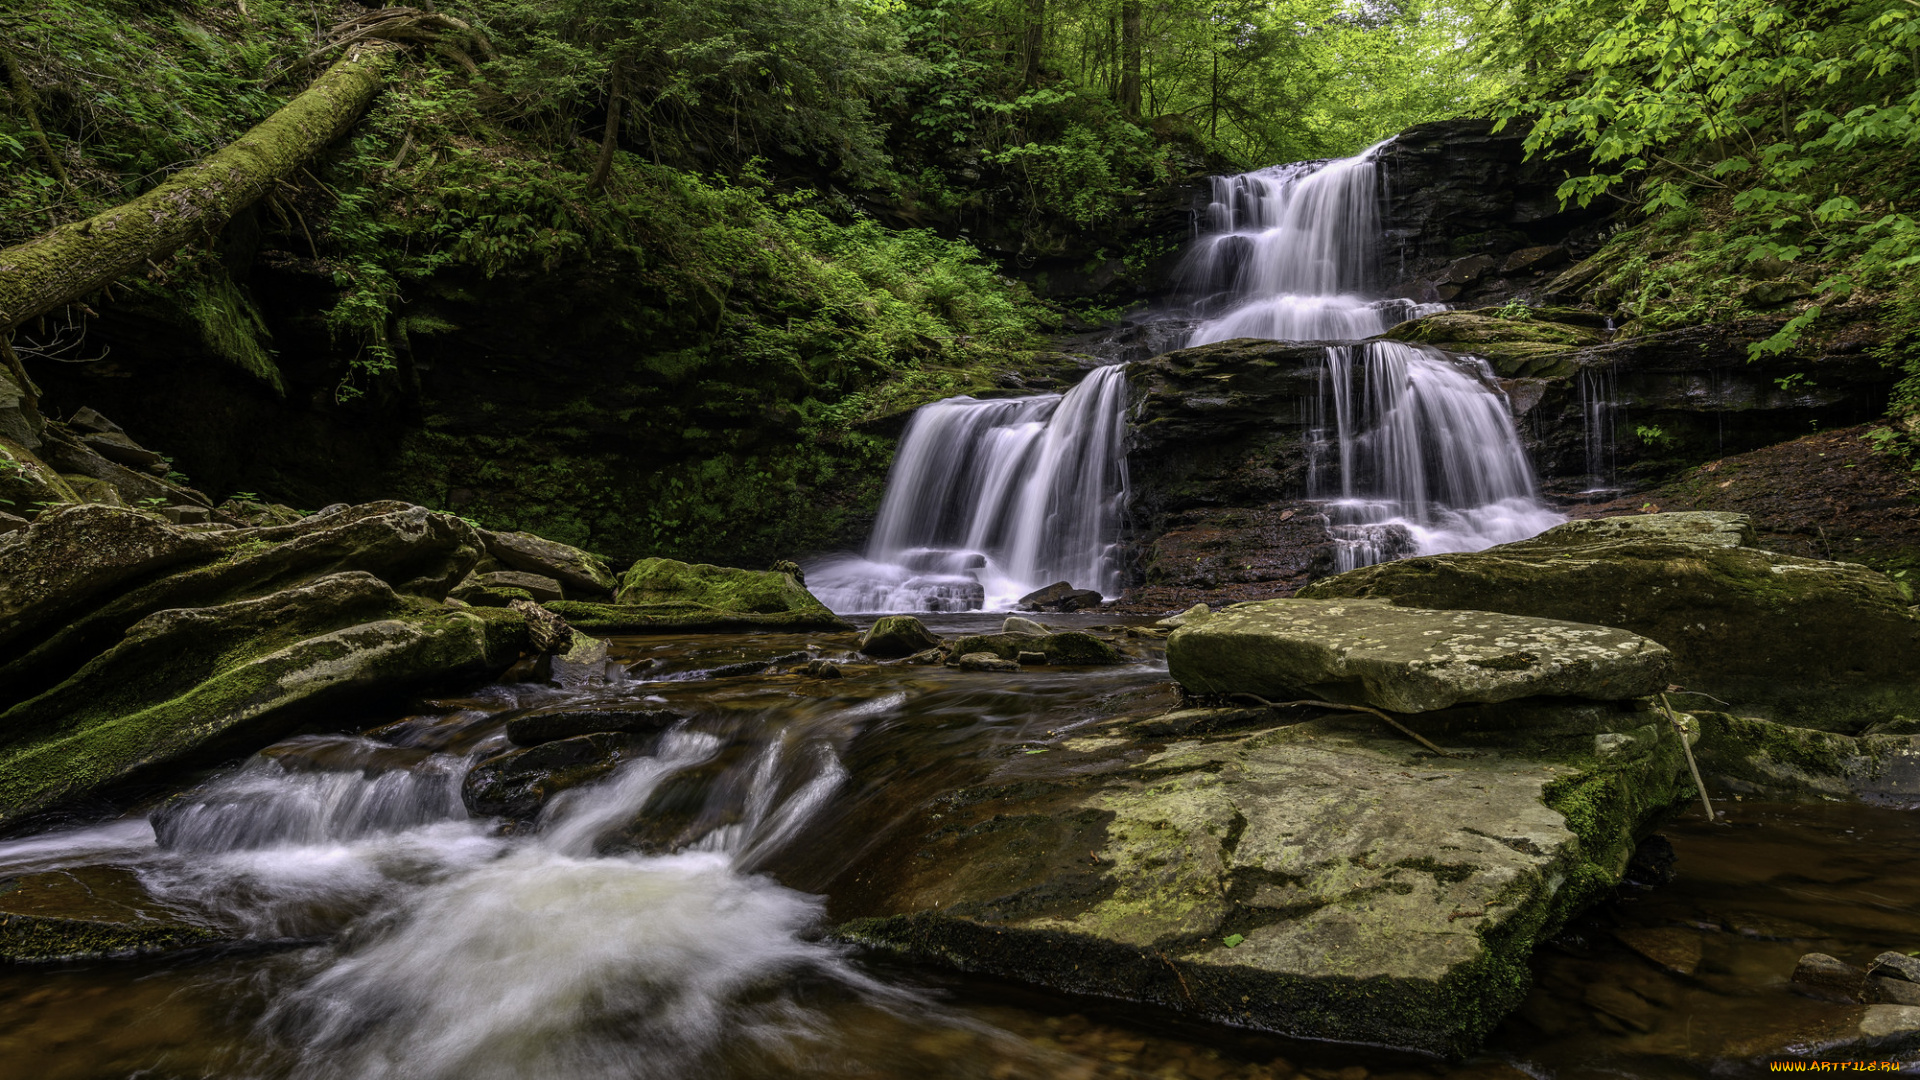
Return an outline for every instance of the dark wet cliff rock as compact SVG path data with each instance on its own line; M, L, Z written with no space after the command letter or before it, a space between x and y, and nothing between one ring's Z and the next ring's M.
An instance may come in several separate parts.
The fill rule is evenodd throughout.
M1867 319L1839 319L1792 350L1750 359L1748 346L1773 334L1781 320L1758 318L1618 337L1600 328L1605 322L1592 310L1548 307L1519 320L1500 318L1495 309L1440 313L1393 327L1386 336L1485 358L1501 381L1536 473L1547 493L1570 499L1591 488L1637 490L1708 460L1790 440L1811 431L1860 423L1881 414L1895 375L1868 351L1877 333Z
M1567 162L1525 158L1525 123L1494 132L1490 120L1455 120L1421 124L1398 135L1378 153L1383 175L1381 283L1386 294L1406 296L1419 301L1464 304L1491 302L1540 288L1567 264L1591 256L1605 238L1610 210L1602 206L1562 208L1556 192L1570 166Z

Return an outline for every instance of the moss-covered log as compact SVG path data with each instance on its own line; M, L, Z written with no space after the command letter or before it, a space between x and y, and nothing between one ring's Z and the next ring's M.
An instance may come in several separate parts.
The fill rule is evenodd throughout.
M397 46L384 41L358 44L287 105L200 164L176 173L151 191L121 205L0 252L0 331L90 294L149 261L162 259L192 240L217 232L229 219L350 127L378 94Z

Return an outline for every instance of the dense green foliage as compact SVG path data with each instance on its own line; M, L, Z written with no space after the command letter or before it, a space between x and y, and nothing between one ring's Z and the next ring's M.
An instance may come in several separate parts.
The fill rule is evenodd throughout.
M572 334L596 360L610 393L525 411L549 434L473 432L429 414L397 466L406 493L427 502L478 489L470 513L584 543L619 532L622 546L710 558L742 518L805 520L762 538L767 550L827 542L871 500L889 453L872 422L1027 365L1064 313L1003 275L1037 257L1122 262L1143 281L1168 241L1128 239L1154 191L1186 174L1349 153L1420 120L1490 112L1529 126L1535 154L1567 156L1566 199L1618 201L1625 228L1603 252L1598 299L1626 310L1628 333L1717 318L1763 315L1782 325L1761 350L1787 350L1840 308L1874 313L1888 362L1910 366L1883 442L1910 450L1920 438L1920 231L1910 199L1920 184L1920 9L1906 0L647 0L453 0L441 10L473 24L474 37L415 46L353 136L260 206L256 236L224 235L160 263L107 299L173 322L275 391L368 418L419 404L421 360L471 347L462 330L491 296L550 306L580 297ZM271 0L50 0L0 11L0 243L107 207L223 144L282 104L324 62L331 23L362 9ZM334 362L323 387L291 385L248 274L261 248L329 284L323 319ZM652 459L637 478L568 433L630 426ZM959 237L967 224L999 229L1000 266Z
M1884 357L1907 371L1895 408L1910 421L1905 429L1886 428L1883 440L1915 447L1912 421L1920 405L1920 206L1920 9L1907 0L1515 0L1489 38L1492 54L1518 81L1505 115L1534 119L1529 145L1536 153L1573 152L1598 168L1567 180L1561 195L1571 199L1619 198L1647 216L1633 235L1616 240L1614 281L1629 309L1651 328L1776 308L1784 297L1809 296L1755 354L1793 349L1837 303L1880 305Z

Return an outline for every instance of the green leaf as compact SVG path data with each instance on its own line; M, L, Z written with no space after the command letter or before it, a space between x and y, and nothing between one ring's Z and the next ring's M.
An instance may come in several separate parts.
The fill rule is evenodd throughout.
M1232 934L1222 939L1224 945L1228 948L1233 948L1244 942L1245 938L1240 934Z

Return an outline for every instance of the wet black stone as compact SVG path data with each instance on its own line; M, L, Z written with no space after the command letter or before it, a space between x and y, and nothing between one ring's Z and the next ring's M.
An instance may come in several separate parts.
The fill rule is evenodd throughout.
M523 715L508 722L506 732L508 739L518 746L527 747L598 733L648 734L658 732L684 719L683 715L667 710L567 710Z

